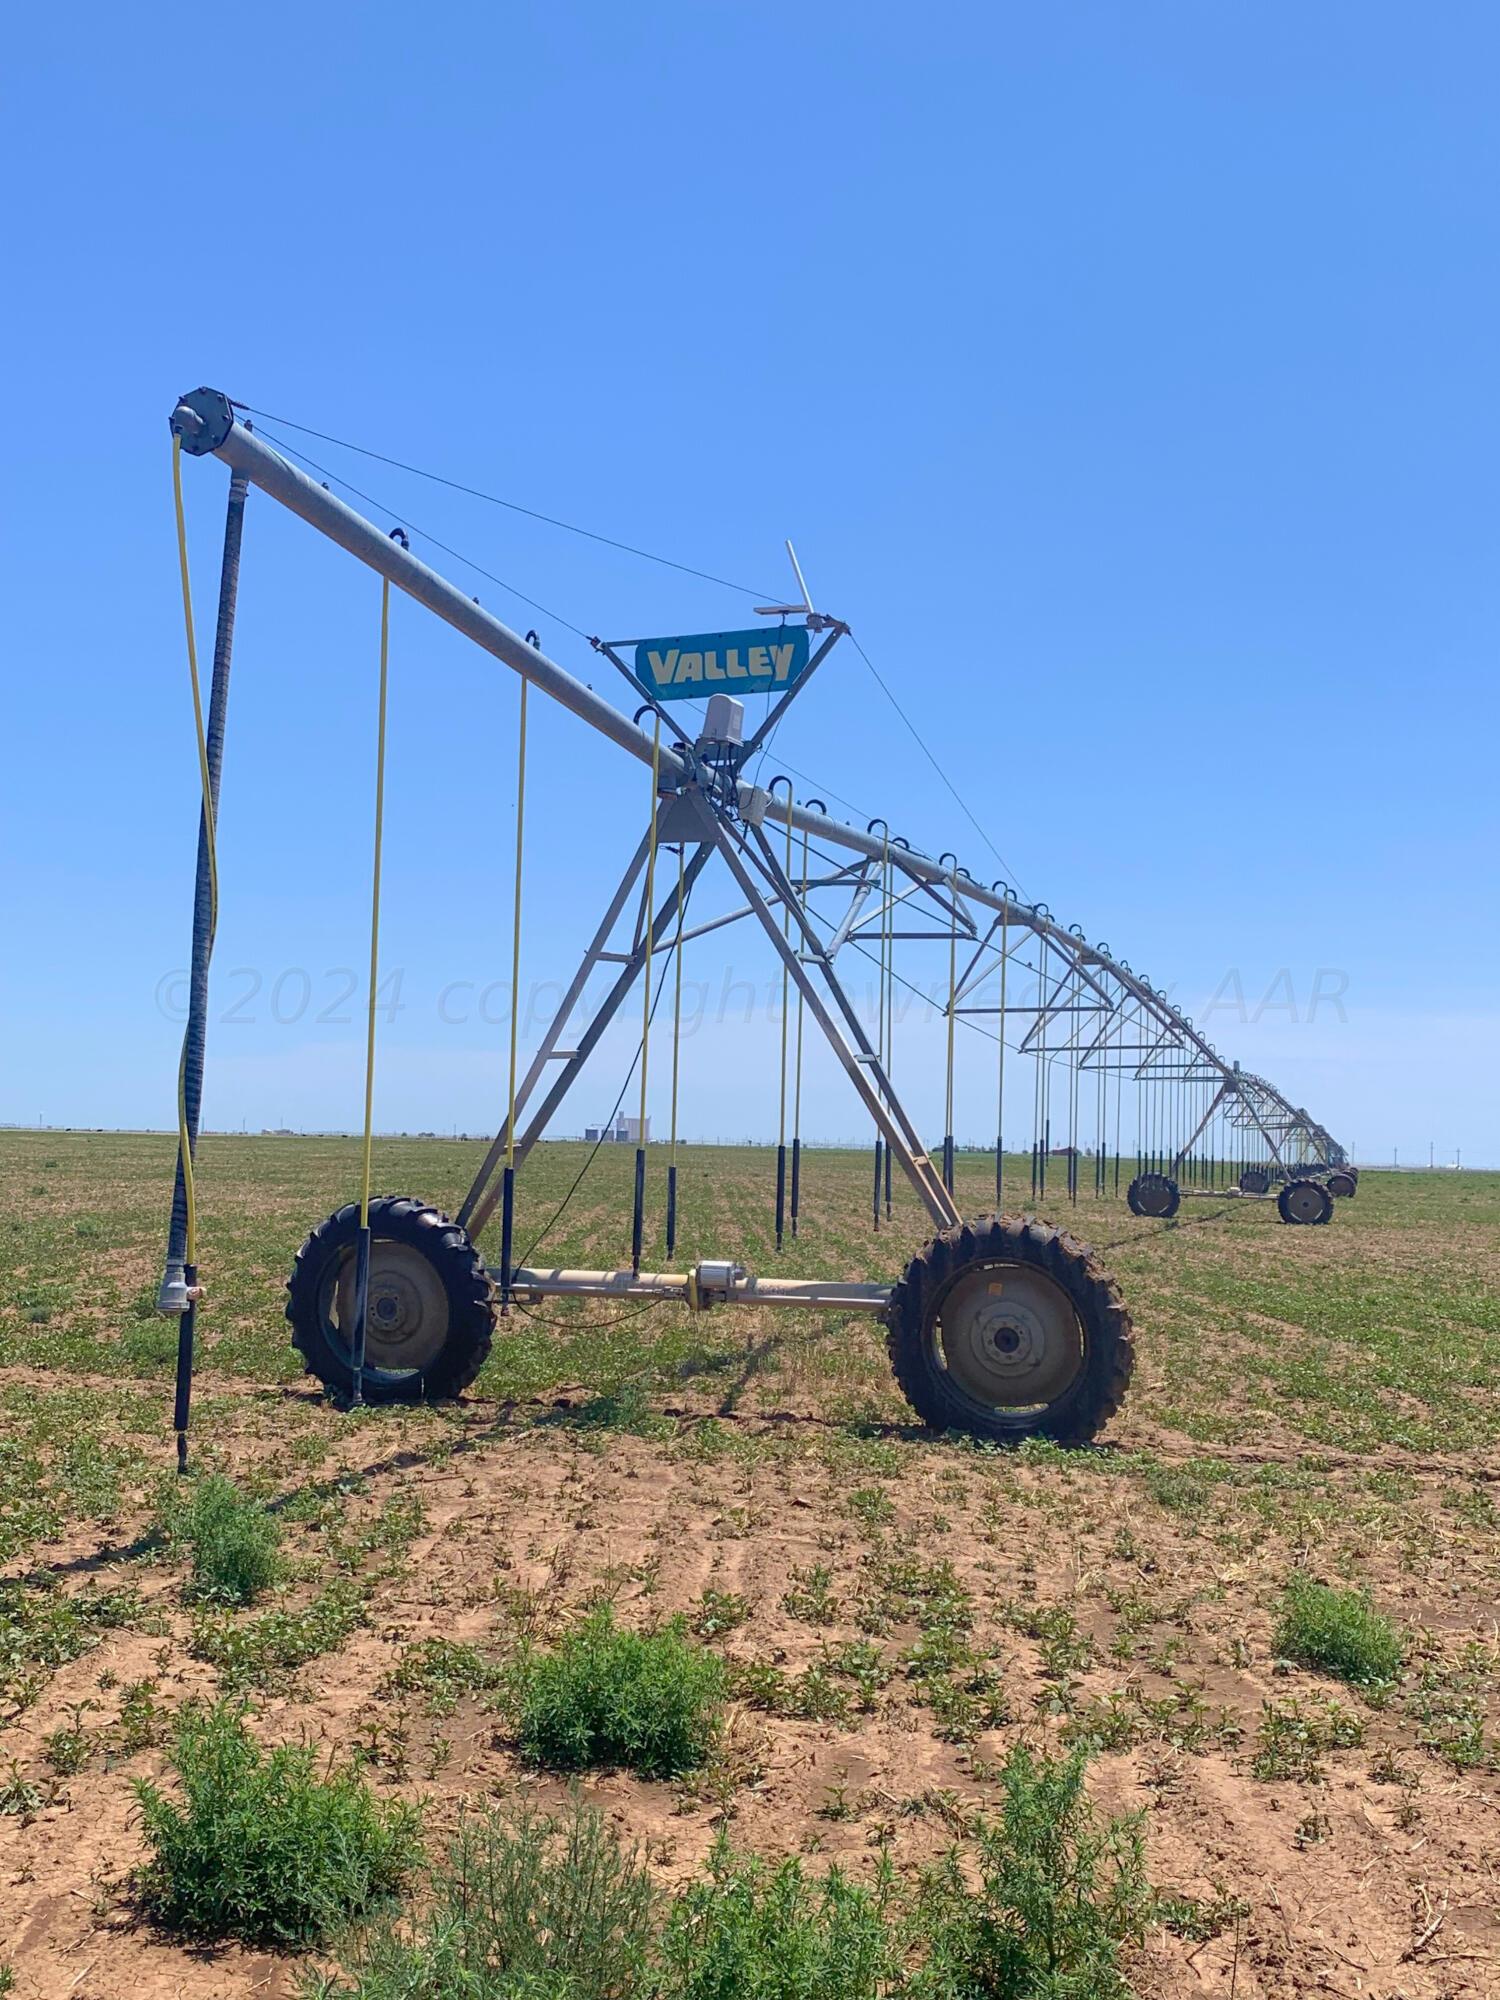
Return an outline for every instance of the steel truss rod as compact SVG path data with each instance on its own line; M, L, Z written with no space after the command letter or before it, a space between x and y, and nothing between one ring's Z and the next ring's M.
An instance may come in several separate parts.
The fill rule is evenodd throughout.
M1136 1075L1139 1080L1143 1080L1152 1073L1160 1074L1164 1072L1153 1072L1149 1058L1161 1051L1164 1045L1175 1040L1171 1023L1162 1025L1161 1033L1147 1051L1148 1059L1136 1066Z
M790 703L801 693L839 639L850 630L841 620L826 621L832 625L827 636L810 659L797 684L786 691L768 712L762 722L744 746L744 757L748 760L773 734Z
M954 1003L967 998L970 993L983 985L993 971L998 970L1001 959L1008 954L998 951L994 953L995 962L993 966L985 959L986 952L992 948L992 941L997 930L1002 928L1004 919L997 914L992 916L989 926L983 938L978 941L968 962L955 984Z
M896 1097L812 927L761 835L760 871L779 888L803 936L806 952L818 965L854 1042L852 1049L808 971L803 956L782 933L751 872L749 852L715 814L699 792L690 792L706 832L717 844L746 899L755 904L762 927L855 1088L927 1210L940 1228L959 1223L961 1216L921 1146L920 1140Z
M972 914L964 905L962 900L964 881L960 877L957 895L952 893L952 877L945 873L941 879L941 888L908 865L908 850L891 846L889 857L892 865L913 878L950 925L956 922L968 942L977 937L977 924ZM947 928L939 932L928 933L918 932L909 934L915 937L937 937L946 942L950 936Z
M682 934L682 942L687 943L713 933L754 914L749 905L743 905L738 908L706 920L685 930ZM808 879L800 885L804 892L814 889L838 886L856 878L856 864L851 863L849 867L836 874Z
M1101 1072L1127 1074L1139 1081L1174 1079L1181 1081L1212 1081L1217 1072L1205 1073L1182 1067L1141 1065L1131 1062L1109 1062L1101 1060L1079 1064L1080 1068L1093 1073ZM1111 1045L1106 1053L1131 1053L1134 1044Z
M647 857L649 833L640 842L549 1026L544 1033L516 1095L516 1114L523 1110L549 1061L554 1058L559 1040L595 966L601 962L610 937ZM466 1229L508 1147L509 1116L491 1146L455 1218ZM519 994L511 995L511 1007L519 1005Z
M1022 1003L1010 1003L1003 1007L996 1005L968 1006L956 1007L954 1011L958 1016L992 1016L1020 1014L1034 1014L1037 1010L1035 1006ZM1113 1010L1107 1002L1095 1001L1051 1007L1048 1011L1050 1020L1065 1015L1096 1014L1103 1012L1113 1017Z
M1272 1157L1277 1166L1284 1169L1285 1165L1282 1152L1272 1131L1263 1120L1253 1095L1246 1094L1243 1101L1255 1125L1261 1133L1270 1149Z
M1171 1061L1164 1058L1161 1062L1150 1062L1132 1066L1141 1080L1156 1079L1175 1079L1179 1081L1211 1081L1219 1073L1198 1068L1191 1057L1184 1061Z
M170 421L190 455L215 455L248 480L643 763L652 763L653 739L605 700L265 443L241 420L221 392L201 388L180 399ZM1325 1131L1263 1079L1242 1079L1174 1005L1122 962L1054 921L1043 905L1027 905L999 887L988 888L915 849L888 842L892 864L927 890L947 914L951 895L966 936L977 937L976 909L1001 914L1009 930L1028 931L1060 952L1082 980L1103 993L1099 979L1108 978L1138 1003L1144 1015L1221 1077L1255 1089L1257 1110L1284 1115L1329 1162L1342 1164L1344 1153ZM765 802L766 817L868 859L882 859L881 839L778 796ZM658 765L665 788L680 786L696 772L696 754L661 745ZM834 621L820 619L818 629L829 629Z
M1117 996L1109 1017L1102 1023L1094 1040L1080 1052L1080 1068L1088 1070L1108 1070L1123 1069L1126 1065L1100 1060L1095 1062L1090 1059L1101 1050L1103 1056L1142 1051L1142 1046L1110 1039L1115 1032L1134 1031L1140 1019L1139 1009L1133 1015L1128 1011L1134 1003L1130 995Z
M861 865L845 915L824 949L830 962L834 959L857 926L861 910L875 887L872 865L867 859Z
M806 948L822 972L844 1022L863 1070L874 1078L890 1112L916 1158L925 1164L926 1156L917 1128L894 1093L888 1073L865 1033L863 1024L834 972L831 957L819 939L809 914L790 893L790 886L770 842L759 828L750 830L759 854L751 855L742 843L741 851L783 895L797 921Z
M631 990L647 959L644 934L636 943L616 979L546 1093L538 1109L516 1140L516 1164L525 1160L576 1079L611 1020ZM679 886L674 880L650 928L653 953L680 915ZM499 1197L498 1185L492 1185L480 1199L471 1188L470 1236L478 1236L488 1221ZM685 901L714 848L705 842L696 849L683 874L680 900ZM503 1128L490 1152L503 1151L508 1134ZM553 1028L560 1034L563 1023L560 1016L554 1018Z
M1203 1115L1191 1133L1178 1150L1173 1160L1171 1171L1173 1178L1177 1175L1184 1161L1190 1154L1198 1139L1206 1129L1215 1113L1228 1094L1230 1086L1221 1084Z
M1043 1005L1041 993L1036 1011L1037 1018L1017 1045L1019 1053L1034 1053L1033 1044L1034 1038L1043 1033L1055 1015L1075 1011L1069 1005L1057 1005L1059 995L1066 989L1071 990L1074 969L1070 963L1053 987L1051 996Z
M907 888L881 899L874 910L863 917L856 929L863 933L878 929L887 911L893 911L914 896L922 892L926 885L914 880ZM878 859L878 855L866 858L866 866L872 860ZM939 934L945 940L948 935L946 931Z

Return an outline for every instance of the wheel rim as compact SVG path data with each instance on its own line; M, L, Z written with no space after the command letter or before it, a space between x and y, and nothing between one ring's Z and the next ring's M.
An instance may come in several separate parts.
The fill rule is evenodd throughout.
M1173 1206L1171 1187L1159 1179L1146 1179L1138 1189L1137 1200L1142 1212L1146 1215L1156 1217L1165 1216Z
M987 1410L1019 1411L1046 1406L1066 1394L1082 1374L1085 1358L1083 1333L1075 1307L1063 1288L1043 1272L1027 1265L1010 1263L975 1266L959 1274L939 1300L934 1318L937 1352L954 1388L974 1405Z
M1314 1182L1293 1183L1287 1190L1286 1197L1287 1208L1298 1223L1311 1223L1316 1221L1323 1211L1324 1191Z
M1241 1177L1239 1184L1242 1192L1259 1195L1267 1192L1269 1187L1269 1175L1255 1170L1248 1170Z
M410 1246L378 1237L371 1244L365 1347L366 1366L392 1374L412 1374L431 1366L443 1349L449 1331L449 1304L444 1281L426 1257ZM347 1353L355 1314L356 1253L347 1247L324 1289L324 1319L332 1336Z

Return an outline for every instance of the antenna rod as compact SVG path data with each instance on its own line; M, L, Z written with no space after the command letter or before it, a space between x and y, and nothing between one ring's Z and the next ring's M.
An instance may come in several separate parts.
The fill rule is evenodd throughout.
M811 612L815 610L791 539L787 538L785 544L802 595L803 603L807 611Z

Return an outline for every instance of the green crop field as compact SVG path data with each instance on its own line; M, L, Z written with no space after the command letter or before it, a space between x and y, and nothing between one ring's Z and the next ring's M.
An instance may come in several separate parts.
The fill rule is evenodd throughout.
M0 1134L0 1960L21 1996L455 1994L461 1987L378 1984L370 1931L319 1922L296 1937L191 1938L150 1883L137 1780L180 1795L179 1717L231 1696L259 1743L313 1745L319 1769L352 1767L380 1804L418 1807L427 1861L403 1878L396 1910L427 1910L444 1841L476 1811L596 1803L684 1926L721 1837L744 1867L798 1857L805 1896L835 1863L896 1940L884 1971L830 1992L1046 1992L1043 1986L938 1988L915 1913L947 1857L972 1876L1024 1744L1044 1758L1083 1754L1097 1812L1140 1834L1151 1893L1119 1931L1122 1976L1137 1993L1487 1995L1500 1981L1500 1175L1367 1173L1327 1228L1285 1228L1270 1204L1189 1201L1173 1225L1131 1218L1122 1201L1050 1188L1038 1208L1101 1253L1134 1315L1138 1362L1127 1406L1092 1447L997 1450L922 1431L891 1382L879 1324L867 1316L559 1304L509 1315L473 1393L454 1405L335 1412L302 1373L282 1315L284 1277L307 1229L357 1190L358 1146L350 1139L205 1137L200 1154L201 1349L192 1446L196 1472L227 1475L277 1546L252 1602L206 1593L169 1433L176 1327L154 1315L175 1142L161 1135ZM683 1147L677 1265L730 1254L762 1272L892 1280L929 1229L909 1192L878 1236L870 1229L867 1154L809 1153L799 1239L775 1256L771 1152ZM615 1674L615 1639L676 1632L712 1714L698 1761L637 1758L628 1702L572 1776L537 1750L562 1724L534 1713L548 1688ZM516 1246L535 1262L605 1267L628 1261L630 1150L604 1147L569 1200L587 1148L543 1146L522 1170ZM484 1149L467 1141L378 1140L377 1186L455 1207ZM993 1206L993 1162L960 1156L958 1197L968 1213ZM646 1266L661 1267L662 1161L654 1157ZM476 1994L613 1992L599 1984L474 1987ZM1006 1209L1031 1207L1027 1163L1013 1160Z

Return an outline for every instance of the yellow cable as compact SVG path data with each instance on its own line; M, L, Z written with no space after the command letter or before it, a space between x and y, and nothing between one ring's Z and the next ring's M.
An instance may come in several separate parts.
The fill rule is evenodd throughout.
M785 1147L786 1125L790 984L788 961L783 958L783 984L780 1030L779 1147ZM783 939L787 944L790 940L790 902L792 883L792 809L793 793L789 785L787 797L787 812L785 824L785 873L787 881L787 898L783 906Z
M645 947L643 1000L643 1028L641 1048L641 1072L638 1146L644 1150L646 1143L647 1076L651 1014L651 981L654 914L654 881L657 846L660 762L660 715L654 717L652 765L651 814L648 837L648 862L644 913Z
M218 895L214 811L194 628L181 473L181 437L174 432L172 458L176 528L188 658L192 694L210 882L210 910L208 944L210 953L216 928ZM178 1082L179 1155L183 1173L186 1216L185 1262L196 1266L196 1188L186 1106L187 1037L185 1033L179 1065Z
M1045 1148L1047 1116L1047 990L1050 967L1048 939L1043 933L1039 954L1038 997L1039 1014L1037 1026L1035 1100L1034 1119L1036 1142L1043 1149L1041 1157L1045 1162Z
M372 1132L382 852L388 673L390 583L382 579L376 778L371 905L371 926L362 1166L361 1229L368 1229L372 1163Z
M950 944L948 1021L947 1028L946 1123L946 1135L951 1138L953 1134L953 1101L955 1034L957 913L957 866L956 861L950 879Z
M683 929L685 918L685 842L678 845L677 932L674 972L674 992L671 1096L670 1163L675 1168L677 1159L680 1036L683 944Z
M795 1042L795 1073L793 1122L794 1138L800 1138L800 1114L802 1087L804 1011L804 993L799 982L797 997L797 1026ZM809 838L807 830L804 826L802 849L802 893L805 901L809 869Z
M1008 901L1001 918L1001 939L999 1042L997 1105L997 1145L1000 1149L1000 1159L997 1171L997 1199L1003 1201L1004 1159L1003 1153L1006 1009L1006 996L1008 957Z
M880 893L882 902L877 1004L877 1044L886 1078L889 1082L892 1067L894 943L893 933L894 913L892 906L894 881L890 858L889 834L883 823Z
M527 742L527 707L528 681L522 676L520 687L513 927L513 938L507 1129L507 1166L514 1169L518 1040L519 984L521 933L523 840Z

